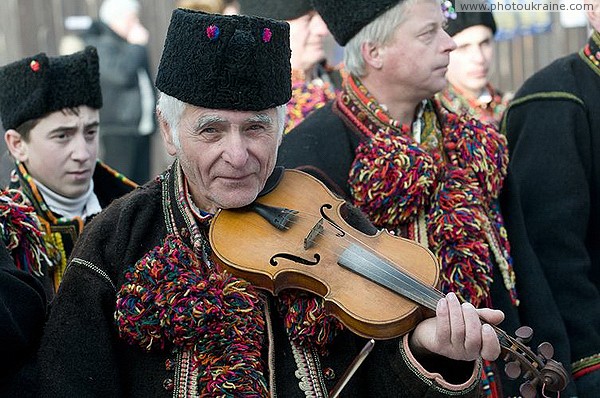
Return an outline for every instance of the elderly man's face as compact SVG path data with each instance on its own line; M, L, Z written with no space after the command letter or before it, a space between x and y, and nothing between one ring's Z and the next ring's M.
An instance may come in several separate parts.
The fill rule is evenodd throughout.
M399 25L391 41L379 49L382 56L382 70L381 79L386 80L383 84L393 96L401 95L404 99L408 98L418 101L430 97L445 87L447 82L445 77L449 60L449 53L456 48L456 44L443 29L445 21L438 1L422 0L406 8L406 20Z
M264 186L266 180L274 168L280 137L278 128L277 113L274 108L258 112L248 111L216 110L187 105L182 115L178 131L179 144L174 143L168 125L163 123L163 135L168 153L177 157L186 176L191 195L196 205L202 210L213 212L220 208L236 208L244 206L252 202Z

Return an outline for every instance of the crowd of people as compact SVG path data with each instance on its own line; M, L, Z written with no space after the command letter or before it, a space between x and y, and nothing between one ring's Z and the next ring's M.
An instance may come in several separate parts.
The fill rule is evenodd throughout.
M496 25L492 12L458 12L448 0L299 0L235 1L179 0L172 13L155 79L148 65L148 30L141 24L138 0L103 0L98 19L82 34L80 50L60 57L40 53L0 66L0 119L13 168L9 184L0 191L0 332L4 361L0 378L0 397L106 396L121 397L199 396L204 397L531 397L560 391L562 397L593 398L600 392L600 163L594 157L600 149L600 104L600 0L584 0L592 33L580 51L560 59L531 76L514 95L504 94L490 83ZM342 239L344 232L321 207L321 219L297 246L299 252L274 254L270 267L295 262L296 273L281 273L291 287L281 290L270 288L275 282L233 269L218 256L217 242L244 239L243 234L216 236L211 224L221 209L254 212L271 227L262 240L298 227L295 210L253 204L276 190L288 173L287 168L307 173L340 200L342 221L366 237L387 231L394 239L414 241L429 254L438 268L436 289L421 287L410 299L430 306L401 333L374 342L331 308L337 304L318 290L304 291L305 267L319 267L319 234L332 227ZM507 343L498 328L510 335L523 326L533 327L532 348L540 345L541 361L556 364L558 384L540 378L524 389L501 352ZM150 138L156 129L173 163L156 177L149 175ZM331 38L343 49L343 63L332 66L325 47ZM315 201L316 193L298 186L300 195ZM338 295L354 296L353 285Z

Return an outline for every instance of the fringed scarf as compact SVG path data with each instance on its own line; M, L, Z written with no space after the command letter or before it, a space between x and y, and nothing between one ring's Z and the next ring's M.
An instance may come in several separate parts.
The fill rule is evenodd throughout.
M36 276L41 276L43 264L51 265L50 260L47 255L42 232L39 221L34 208L29 204L27 200L21 192L17 190L4 190L0 192L0 236L13 258L18 269L25 270Z
M508 241L496 203L507 169L508 158L505 138L492 127L472 119L447 112L440 106L429 102L424 109L423 120L422 145L409 136L413 127L402 126L391 118L355 77L346 80L344 90L337 103L338 109L351 120L362 121L360 128L367 139L357 147L355 159L349 174L349 184L354 204L365 212L376 226L406 235L407 225L424 222L428 246L441 262L441 288L445 293L454 291L464 300L478 306L491 306L490 290L493 256L497 256L507 289L516 302L514 278L510 261ZM406 236L414 240L418 236Z
M212 217L195 212L188 200L185 181L176 162L173 168L179 175L178 191L175 195L191 236L189 243L177 234L168 235L161 244L150 251L125 274L125 281L118 294L115 317L121 338L148 351L165 349L170 345L190 350L195 367L199 370L198 389L201 396L221 397L232 396L269 397L262 354L265 344L265 318L263 298L252 285L221 270L211 259L212 252L205 237ZM327 346L342 327L337 320L325 312L323 300L313 295L292 290L281 293L278 299L285 325L291 340L301 345L315 347L322 353L327 353ZM172 225L174 230L181 231L181 226ZM163 184L168 179L170 172L163 177ZM169 205L168 213L176 209ZM173 215L167 217L172 223Z
M336 95L334 89L329 83L319 79L308 81L305 75L301 71L292 70L292 95L290 100L287 104L287 121L285 129L286 133L296 126L307 117L309 113L323 106L330 101L334 99Z

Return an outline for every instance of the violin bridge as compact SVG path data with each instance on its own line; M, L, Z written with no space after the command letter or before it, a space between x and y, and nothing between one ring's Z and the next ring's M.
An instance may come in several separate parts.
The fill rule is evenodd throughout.
M324 220L322 217L311 229L307 235L304 240L304 249L307 250L314 246L315 242L315 240L323 231L324 230L323 225Z

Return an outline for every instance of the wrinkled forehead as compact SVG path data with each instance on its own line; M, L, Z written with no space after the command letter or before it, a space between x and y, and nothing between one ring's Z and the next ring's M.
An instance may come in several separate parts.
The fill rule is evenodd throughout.
M276 109L272 108L256 111L247 111L220 109L214 109L201 107L189 104L187 104L182 115L182 121L196 124L202 122L203 124L211 122L218 122L234 124L238 124L251 122L272 123L276 123Z

